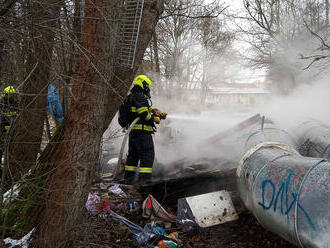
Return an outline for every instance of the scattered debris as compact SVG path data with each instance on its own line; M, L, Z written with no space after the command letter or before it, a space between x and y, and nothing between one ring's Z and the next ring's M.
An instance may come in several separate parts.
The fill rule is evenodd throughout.
M184 205L189 207L194 219L198 225L202 228L224 223L230 221L237 220L238 216L231 200L229 192L225 190L223 190L200 195L189 197L183 199L179 199L179 201L185 201L188 203ZM178 211L186 211L187 209L185 208Z
M260 114L257 114L243 121L229 129L221 132L202 142L202 146L210 146L210 144L214 145L215 144L227 137L236 133L246 128L258 123L262 124L262 118ZM269 119L268 122L270 122Z
M133 200L127 200L127 204L130 212L134 212L140 209L139 203L137 201Z
M202 231L202 228L198 225L192 212L187 202L184 198L178 200L178 206L177 223L178 227L180 227L183 232L190 233L198 233Z
M117 165L118 162L118 158L117 157L115 158L110 159L107 163L110 167L112 167L116 165Z
M127 194L121 189L120 184L116 184L112 186L111 186L108 191L111 193L118 195L122 197L127 197Z
M166 239L158 241L157 246L157 247L162 248L174 248L183 247L183 243L182 240L179 239L179 234L176 232L172 232L172 233L168 235L163 228L157 226L156 229L162 233Z
M150 184L136 187L138 191L145 199L150 194L157 199L161 199L162 204L173 206L176 206L178 199L186 197L198 195L216 191L225 190L230 191L231 198L237 212L240 213L246 210L243 203L240 199L236 183L236 168L225 169L204 171L195 171L194 173L186 174L179 178L159 180L159 181L150 183ZM198 165L194 165L193 167L198 167Z
M6 192L4 193L3 198L3 202L7 202L6 201L14 199L19 194L20 190L17 184L16 183L13 187Z
M29 245L28 242L31 236L35 229L34 227L30 232L19 240L15 240L10 238L7 238L3 240L6 246L7 245L11 245L8 247L17 247L19 246L23 248L28 248Z
M99 197L97 193L89 193L87 201L85 205L85 206L87 210L90 215L95 215L99 212L97 212L97 208L96 206L100 201L101 198Z
M160 245L160 247L172 247L174 248L183 246L182 242L179 238L178 233L172 233L168 236L163 229L155 226L155 225L150 223L146 224L143 228L137 225L112 211L110 211L109 216L124 223L130 230L131 233L134 237L139 245L153 248L157 245Z
M143 210L142 216L145 218L149 218L153 215L155 215L162 219L162 220L170 222L174 222L176 221L176 217L173 215L168 213L161 205L153 196L149 194L147 198L144 200L142 208Z
M206 177L203 172L201 178L197 176L187 184L185 180L181 181L177 179L168 184L168 191L159 192L159 196L152 195L162 206L167 212L178 216L176 225L161 220L161 218L155 215L155 219L150 219L142 218L142 205L148 194L144 197L137 191L138 187L120 184L120 188L127 194L127 198L116 195L108 192L109 188L115 184L111 183L97 183L93 186L94 192L102 199L106 199L106 193L109 197L108 199L112 211L144 229L147 224L154 223L154 227L161 231L160 226L168 233L174 233L180 230L179 234L185 248L218 247L231 247L280 248L294 248L295 246L261 227L252 215L246 212L237 211L240 215L238 220L206 228L199 227L196 222L190 221L189 217L184 218L180 217L186 212L177 210L182 208L177 200L174 193L176 189L180 189L180 184L184 190L178 194L182 196L184 191L188 192L189 186L199 185L200 189L209 186L208 182L212 173L208 173ZM81 224L77 226L75 231L79 232L79 238L74 248L115 247L126 248L137 247L138 243L126 225L121 221L115 221L109 216L109 212L101 212L91 217L86 211L86 216ZM232 181L231 175L236 176L236 171L228 173L224 173L224 177L221 180L221 187ZM182 223L190 223L195 223L196 227L195 231L189 232L191 230L183 228ZM165 245L170 245L168 239L160 239L153 247L162 247L160 241L163 241ZM215 173L216 175L212 184L219 179L219 174ZM169 195L172 200L170 205L166 199ZM130 206L138 208L134 210L130 209ZM200 180L204 184L201 188ZM161 184L155 186L154 190ZM236 204L233 206L238 210Z

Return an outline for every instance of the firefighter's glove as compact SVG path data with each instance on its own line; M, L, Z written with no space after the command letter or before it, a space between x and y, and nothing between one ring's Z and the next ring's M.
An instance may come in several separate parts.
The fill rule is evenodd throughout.
M167 114L168 113L160 111L158 112L160 117L162 117L160 118L165 120L167 115Z
M155 115L153 119L154 123L159 124L160 122L160 117L156 116Z

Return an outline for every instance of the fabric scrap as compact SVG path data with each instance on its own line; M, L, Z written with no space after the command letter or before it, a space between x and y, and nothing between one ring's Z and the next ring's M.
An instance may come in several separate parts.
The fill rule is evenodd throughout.
M143 210L142 217L146 218L150 218L152 214L153 214L165 221L171 222L175 222L176 221L176 217L173 215L167 212L161 205L153 196L149 194L147 198L144 201L142 207Z

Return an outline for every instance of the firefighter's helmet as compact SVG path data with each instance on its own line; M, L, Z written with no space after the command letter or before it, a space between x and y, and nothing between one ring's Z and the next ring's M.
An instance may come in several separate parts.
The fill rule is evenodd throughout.
M4 90L4 92L8 94L11 93L15 93L16 92L14 87L12 86L7 86Z
M140 86L141 88L145 90L146 88L150 88L152 86L152 82L147 76L143 75L139 75L134 79L133 84L136 85Z

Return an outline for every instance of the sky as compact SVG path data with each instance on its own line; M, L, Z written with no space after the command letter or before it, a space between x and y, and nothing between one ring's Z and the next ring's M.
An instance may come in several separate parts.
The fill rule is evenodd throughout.
M227 4L231 10L235 10L240 8L242 6L242 2L244 1L240 0L221 0L220 2ZM206 3L210 3L214 1L215 0L204 0L205 2Z
M241 8L242 4L242 0L224 0L222 1L229 5L229 8L232 10L236 10L240 8ZM209 0L207 0L208 3Z
M238 83L253 83L257 81L264 81L266 72L267 71L259 69L257 70L252 70L248 68L242 67L241 65L237 65L236 68L238 68L239 74L235 70L234 74L238 74L239 75L233 80ZM228 7L228 11L232 13L236 13L240 11L243 7L243 0L221 0L220 2L224 3ZM241 41L237 41L235 42L234 43L234 49L240 50L244 50L248 48L246 43L242 43ZM209 3L213 1L214 0L205 0L205 3ZM233 29L237 28L233 24Z

